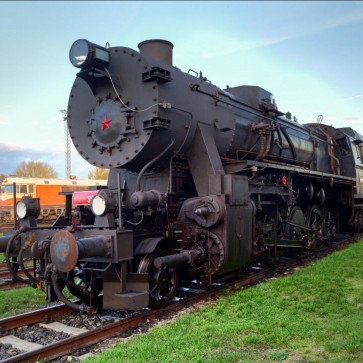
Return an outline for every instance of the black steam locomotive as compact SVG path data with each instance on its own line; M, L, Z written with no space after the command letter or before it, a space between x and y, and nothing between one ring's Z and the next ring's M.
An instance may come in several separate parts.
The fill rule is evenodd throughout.
M195 280L200 285L207 284L246 267L253 261L271 256L281 248L299 248L312 249L345 233L353 233L363 228L363 137L350 128L337 128L319 123L302 125L291 119L291 114L279 112L271 93L257 86L241 86L221 90L196 71L183 72L172 65L172 43L162 40L149 40L139 44L140 52L124 47L102 47L82 39L73 44L70 51L70 60L79 70L70 95L68 109L68 126L73 143L82 157L94 166L111 169L107 186L94 196L90 206L71 212L71 196L66 196L66 215L58 219L51 228L37 227L36 218L39 212L39 200L25 196L16 206L20 227L0 238L0 252L4 252L13 277L45 290L49 300L58 299L76 309L87 310L101 303L104 309L139 309L148 305L156 308L168 305L175 295L179 283ZM25 258L34 260L35 274L30 274L24 262ZM69 293L82 301L78 304L69 298ZM21 269L27 278L18 276Z

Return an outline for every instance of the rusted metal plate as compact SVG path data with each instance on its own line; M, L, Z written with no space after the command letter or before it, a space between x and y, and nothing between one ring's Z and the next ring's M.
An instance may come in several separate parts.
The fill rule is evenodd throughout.
M53 263L59 271L68 272L72 270L76 264L78 260L78 248L76 240L74 236L69 232L64 230L56 233L53 237L51 241L50 250L51 258Z

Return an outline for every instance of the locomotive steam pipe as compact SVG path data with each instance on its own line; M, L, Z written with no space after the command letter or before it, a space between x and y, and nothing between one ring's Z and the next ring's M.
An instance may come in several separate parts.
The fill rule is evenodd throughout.
M155 257L154 263L155 267L159 269L164 267L169 266L177 265L185 263L189 261L189 254L187 253L179 253L181 254L164 256L156 258Z
M159 269L164 267L171 266L179 265L185 263L191 263L195 261L199 256L199 252L196 250L189 250L187 251L183 251L178 254L172 255L163 256L155 258L154 262L154 266Z
M72 309L80 311L84 311L88 312L92 311L92 307L88 306L87 307L84 303L78 304L71 301L65 297L60 286L59 282L61 279L59 273L57 270L56 266L53 265L52 276L52 280L54 291L56 294L59 300Z
M84 238L76 240L74 236L69 231L59 231L52 237L50 248L50 254L53 263L60 272L69 272L75 267L79 259L85 258L106 256L109 252L109 241L106 236L101 235L92 237Z
M146 170L153 164L158 160L173 146L174 142L174 140L171 140L171 142L168 147L165 148L163 152L162 152L153 159L146 164L142 169L139 174L137 178L136 185L136 192L140 191L140 187L141 179Z

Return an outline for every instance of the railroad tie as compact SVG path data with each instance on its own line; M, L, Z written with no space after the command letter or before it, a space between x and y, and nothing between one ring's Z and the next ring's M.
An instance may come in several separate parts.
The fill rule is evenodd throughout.
M68 334L71 335L78 335L83 333L88 332L88 329L83 328L79 328L68 326L62 323L58 322L53 322L48 324L40 323L39 322L39 326L42 327L59 332L63 332Z
M19 338L13 335L9 335L0 338L0 343L5 344L9 344L13 346L15 348L21 351L24 351L29 352L43 347L43 345L26 341Z

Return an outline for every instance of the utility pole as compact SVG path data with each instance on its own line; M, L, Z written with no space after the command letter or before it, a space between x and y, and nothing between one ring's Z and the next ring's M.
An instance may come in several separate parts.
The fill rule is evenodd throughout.
M62 113L64 124L64 132L65 152L65 174L67 179L70 179L71 175L71 144L69 132L68 127L67 119L68 117L67 112L65 109L59 111Z

